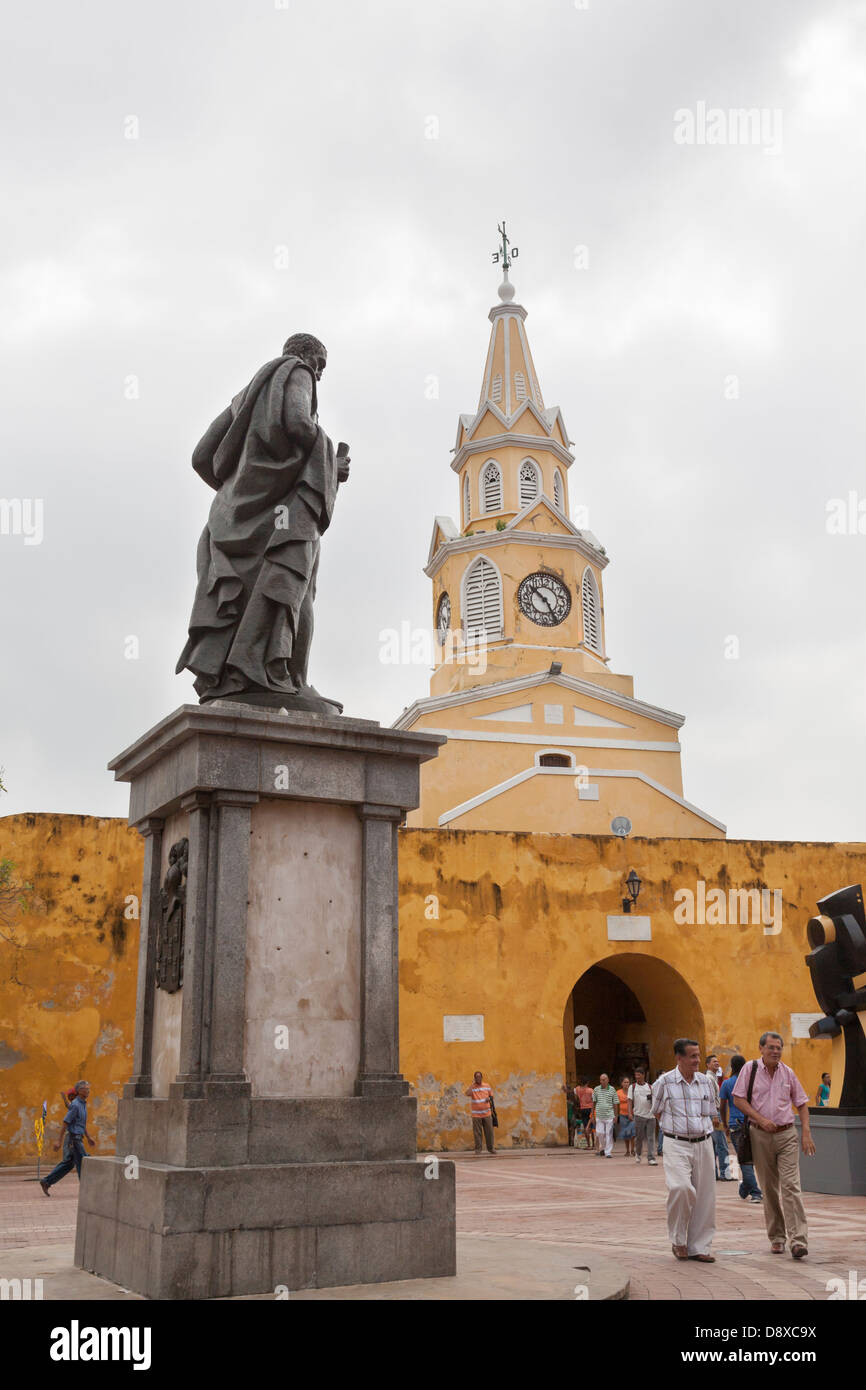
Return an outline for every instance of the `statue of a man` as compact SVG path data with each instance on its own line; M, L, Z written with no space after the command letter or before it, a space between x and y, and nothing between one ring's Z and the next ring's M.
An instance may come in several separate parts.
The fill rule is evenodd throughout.
M189 625L189 639L175 669L191 669L201 702L226 699L280 708L339 714L343 705L320 696L307 682L320 539L331 520L338 484L348 479L348 446L335 447L318 424L317 387L328 359L324 345L310 334L297 334L287 339L282 356L266 364L211 425L193 453L193 469L217 492L197 550L197 589Z

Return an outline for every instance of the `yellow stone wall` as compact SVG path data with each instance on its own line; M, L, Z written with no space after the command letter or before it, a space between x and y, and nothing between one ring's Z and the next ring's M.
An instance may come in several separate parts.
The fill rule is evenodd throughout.
M652 1072L671 1067L673 1038L691 1033L726 1062L735 1050L757 1056L757 1038L765 1028L778 1030L786 1041L783 1053L813 1097L822 1071L830 1069L830 1043L791 1039L791 1014L819 1012L805 963L805 925L820 895L866 877L866 846L687 839L616 839L612 837L412 829L403 832L400 845L401 1015L401 1067L419 1099L419 1146L426 1151L467 1146L471 1136L464 1091L478 1068L498 1095L501 1145L565 1143L565 1105L560 1089L566 1073L565 1029L576 1022L567 1015L575 982L593 965L601 963L639 995L647 1023L627 1026L622 1041L648 1041ZM711 888L764 887L782 892L782 930L767 936L762 925L676 925L674 890L694 886L700 878ZM607 914L620 914L625 878L633 866L644 883L636 911L651 917L651 942L611 942L607 935ZM443 1016L484 1015L484 1042L443 1042ZM571 1076L583 1068L572 1048L569 1058Z
M820 895L866 877L866 846L687 839L617 839L607 836L407 829L400 839L401 962L400 967L401 1067L419 1100L419 1147L428 1151L469 1144L468 1105L462 1094L477 1067L491 1080L499 1099L502 1145L564 1143L565 1109L560 1087L566 1075L566 1037L573 1038L572 990L583 973L599 962L638 996L647 1021L619 1028L620 1041L649 1043L653 1071L670 1064L670 1045L679 1032L692 1033L726 1060L737 1048L754 1055L759 1032L775 1027L786 1040L784 1055L813 1095L822 1070L830 1068L830 1043L791 1039L791 1013L818 1013L805 963L805 925ZM84 1076L92 1083L91 1124L103 1153L113 1150L116 1099L131 1071L138 928L127 901L141 892L142 840L122 821L80 816L42 815L0 818L0 857L10 857L33 886L30 908L0 938L0 1146L4 1165L35 1161L32 1125L43 1098L48 1098L51 1144L61 1117L59 1088ZM767 936L762 925L676 925L673 892L700 879L710 888L764 887L782 892L782 930ZM644 881L636 911L651 918L651 942L610 942L606 915L620 913L625 877L633 866ZM484 1015L484 1042L443 1042L444 1015ZM573 1048L569 1067L581 1068Z
M17 880L32 883L28 910L17 914L11 925L0 926L0 1161L5 1165L36 1162L33 1123L45 1099L48 1103L48 1124L42 1162L52 1166L59 1160L53 1149L64 1113L59 1091L84 1078L92 1084L87 1127L98 1143L93 1152L114 1152L117 1097L131 1072L139 928L137 912L141 887L143 840L123 820L73 815L37 814L0 818L0 857L14 861Z

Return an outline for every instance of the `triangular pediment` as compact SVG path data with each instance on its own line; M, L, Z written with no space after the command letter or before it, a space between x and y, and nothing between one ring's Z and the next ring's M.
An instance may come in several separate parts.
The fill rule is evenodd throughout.
M454 521L449 517L442 515L435 517L427 563L429 565L442 545L459 538L460 532Z
M544 493L517 513L505 530L535 530L542 534L564 534L577 536L581 533Z

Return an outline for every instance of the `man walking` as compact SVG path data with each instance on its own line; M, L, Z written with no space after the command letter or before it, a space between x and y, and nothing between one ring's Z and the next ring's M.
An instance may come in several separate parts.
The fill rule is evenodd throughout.
M734 1180L729 1172L730 1164L727 1137L721 1123L719 1112L720 1089L723 1082L723 1070L716 1054L709 1054L706 1060L706 1075L716 1084L717 1102L717 1114L713 1121L713 1130L712 1139L715 1159L716 1179L722 1181Z
M728 1133L735 1150L737 1149L737 1138L742 1132L745 1122L745 1116L734 1102L733 1093L740 1071L745 1064L745 1058L740 1054L734 1054L731 1058L731 1076L723 1081L720 1090L720 1115L722 1123ZM753 1163L741 1163L742 1178L738 1190L740 1198L755 1203L761 1203L763 1198L756 1180Z
M715 1082L700 1071L700 1048L694 1039L680 1038L673 1044L677 1065L657 1079L653 1087L653 1112L658 1117L665 1140L663 1155L667 1194L666 1214L673 1255L679 1260L692 1259L708 1263L716 1261L710 1250L715 1229L715 1190L713 1153L710 1139L717 1103Z
M482 1136L486 1144L488 1153L494 1154L493 1129L491 1107L493 1100L492 1088L484 1082L481 1071L475 1071L472 1086L466 1090L465 1095L470 1099L475 1155L479 1157L482 1153Z
M93 1147L94 1141L87 1131L87 1101L90 1091L89 1083L82 1080L77 1083L75 1089L75 1097L71 1102L63 1123L63 1131L62 1136L55 1146L55 1152L64 1144L64 1155L61 1161L45 1179L40 1180L40 1185L46 1196L50 1196L50 1187L67 1175L75 1167L80 1182L81 1164L84 1157L83 1138Z
M733 1093L737 1106L751 1122L750 1131L754 1163L764 1198L764 1215L772 1253L784 1254L786 1233L793 1258L799 1260L808 1254L808 1231L801 1193L797 1134L792 1115L793 1108L799 1112L802 1130L802 1152L811 1157L816 1151L811 1135L807 1093L792 1069L781 1061L783 1042L780 1034L768 1031L759 1040L761 1058L741 1067ZM754 1081L751 1102L746 1097L754 1068Z
M619 1107L619 1098L616 1090L612 1087L607 1073L601 1073L599 1085L594 1088L593 1095L598 1152L601 1157L611 1158L614 1138L614 1126Z
M633 1122L635 1127L636 1164L640 1164L645 1140L647 1149L647 1161L650 1166L657 1166L655 1151L656 1144L655 1123L652 1107L652 1086L648 1083L645 1069L639 1066L635 1070L635 1081L628 1089L629 1117Z

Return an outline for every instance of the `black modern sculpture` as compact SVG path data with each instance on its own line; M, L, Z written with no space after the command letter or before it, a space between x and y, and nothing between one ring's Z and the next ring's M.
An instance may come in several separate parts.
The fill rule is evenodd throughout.
M861 885L850 885L820 899L817 905L820 913L807 924L807 940L811 949L806 958L815 994L824 1015L809 1027L810 1038L832 1038L830 1106L811 1108L812 1126L818 1152L816 1163L808 1165L808 1190L866 1196L866 916Z

